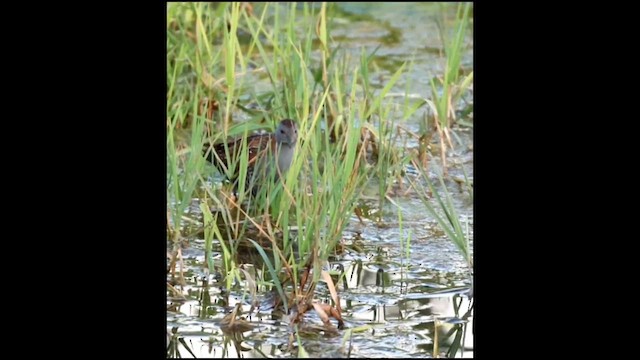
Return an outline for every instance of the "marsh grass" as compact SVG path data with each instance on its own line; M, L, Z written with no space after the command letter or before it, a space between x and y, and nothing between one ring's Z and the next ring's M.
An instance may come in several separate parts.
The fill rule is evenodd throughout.
M431 79L431 99L426 100L434 116L434 124L440 138L440 151L441 159L445 176L447 175L447 148L453 148L453 144L451 140L451 128L452 122L456 120L456 105L464 93L471 85L473 81L473 70L464 79L460 80L459 77L461 58L464 44L464 40L469 22L469 15L472 3L459 3L457 8L455 31L452 39L447 39L445 30L442 25L439 25L439 30L445 50L446 61L444 74L443 78Z
M439 192L432 183L425 168L416 162L414 162L414 166L419 170L421 177L416 181L409 179L411 185L429 213L433 216L448 238L452 241L463 256L469 268L471 281L473 277L471 274L473 266L473 259L471 255L469 241L468 233L461 223L460 218L456 210L450 193L446 185L444 175L442 170L436 167L431 167L437 174L441 191ZM425 187L420 179L426 183L428 187ZM435 201L436 205L432 204L432 197Z
M366 183L374 177L378 179L381 202L387 197L393 178L402 183L402 169L412 158L394 145L398 136L394 104L385 98L411 64L404 63L395 70L382 89L373 89L369 82L374 52L363 52L355 65L337 47L332 47L330 33L330 8L328 4L264 3L254 9L240 3L169 3L167 14L167 86L168 228L175 256L179 258L185 210L196 200L203 217L207 270L221 269L226 289L244 281L258 283L277 292L285 311L305 304L316 310L324 322L329 315L340 319L339 300L332 280L322 268L338 251L342 236ZM203 159L203 151L208 145L234 137L244 138L259 129L273 131L277 123L284 118L295 119L299 128L297 154L283 182L266 182L260 186L255 197L248 196L245 184L248 159L245 146L222 175ZM264 262L260 279L241 269L238 257L243 242L255 250ZM336 312L311 306L316 284L323 281L329 286ZM237 198L231 185L210 186L220 178L236 171L240 169ZM435 96L432 105L438 114L449 114L448 99ZM406 119L420 107L405 100L398 110ZM222 264L214 264L211 254L216 243L222 248ZM444 87L456 82L454 71L447 71ZM459 241L460 224L451 223L454 241ZM437 118L441 128L450 126L443 115ZM446 55L459 57L460 43ZM404 245L407 261L410 253L410 235ZM458 65L452 60L450 70Z
M239 276L233 259L238 250L239 240L252 228L271 245L272 254L267 254L260 242L248 238L263 257L279 294L286 297L278 279L283 268L295 287L299 284L298 274L305 265L312 264L317 267L331 255L349 218L353 204L369 175L364 156L366 148L360 141L364 127L343 118L365 117L366 107L348 109L332 100L347 98L350 103L358 103L355 88L360 78L356 75L350 84L342 84L346 63L332 63L335 53L328 48L326 3L317 10L304 3L301 21L296 5L283 6L267 3L256 16L251 16L237 3L221 4L216 9L205 3L170 4L168 12L168 29L179 29L168 36L168 140L167 144L169 165L168 198L175 205L171 207L170 232L175 243L179 244L182 216L194 197L200 198L204 221L207 253L214 238L222 245L225 275L234 278ZM283 183L267 183L260 187L255 198L247 196L245 187L247 154L245 146L223 175L229 175L239 168L238 197L234 198L228 189L217 190L203 185L211 175L212 167L204 164L201 151L207 142L216 142L232 137L246 138L256 127L233 125L232 117L242 114L245 107L238 106L248 78L248 61L257 57L273 88L267 97L247 91L253 103L264 110L250 113L264 130L272 131L276 122L285 117L296 119L300 130L298 153ZM332 139L323 119L328 109L334 109L341 133L339 138ZM320 62L311 65L312 43L317 34L322 42ZM301 40L295 30L296 20L318 25L317 29L309 27ZM237 34L239 25L252 36L247 44L240 45ZM265 24L270 7L275 7L271 24ZM354 87L349 95L341 92L348 86ZM272 29L286 29L282 37ZM290 230L293 224L297 229L294 239ZM209 210L209 206L218 209L214 216ZM313 284L321 272L314 272ZM318 69L315 74L309 70L314 66ZM349 114L336 114L344 110Z

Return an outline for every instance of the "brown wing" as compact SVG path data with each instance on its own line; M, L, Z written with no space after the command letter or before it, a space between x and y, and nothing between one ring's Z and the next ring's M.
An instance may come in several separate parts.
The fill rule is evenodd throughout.
M221 172L226 173L229 166L233 161L238 161L241 154L244 139L240 138L227 143L229 157L224 143L220 143L213 145L212 150L205 158L217 167ZM257 160L266 154L270 145L274 149L275 143L272 138L271 134L259 134L247 137L248 166L252 168ZM206 154L211 147L207 146L204 150ZM236 169L233 178L237 176L239 170Z

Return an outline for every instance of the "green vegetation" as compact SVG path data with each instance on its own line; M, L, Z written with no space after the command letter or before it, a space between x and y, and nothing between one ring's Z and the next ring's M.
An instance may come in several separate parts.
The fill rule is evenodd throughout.
M425 165L413 153L397 147L397 121L408 117L426 103L432 109L442 148L442 161L446 172L446 140L451 147L449 132L455 116L455 106L473 80L473 72L462 78L458 76L464 35L469 22L470 5L461 6L454 39L446 42L447 67L443 79L431 81L431 97L416 104L405 100L399 108L389 99L390 91L413 63L403 63L392 72L381 89L372 87L370 81L375 52L362 52L357 62L351 62L331 39L331 5L327 3L260 3L201 3L168 3L167 8L167 209L169 242L173 245L172 264L178 263L183 240L203 231L205 242L205 266L210 272L221 271L228 291L239 280L249 280L277 293L286 313L296 305L299 312L303 304L316 311L324 321L327 314L341 321L339 304L334 287L321 266L338 251L342 235L367 184L373 179L377 180L381 208L387 198L394 179L402 181L405 165L413 163L427 182ZM246 147L229 166L229 172L240 169L239 192L235 197L231 186L214 180L224 178L202 156L207 142L217 142L233 137L244 137L258 129L273 131L278 122L285 118L295 119L299 130L297 154L283 182L264 183L253 198L247 195L244 188L248 158ZM468 240L442 181L445 193L441 197L428 181L429 192L418 178L410 184L443 229L470 262ZM312 307L315 285L324 280L332 291L333 311ZM253 250L262 261L259 278L239 268L238 255ZM403 240L404 258L410 259L411 234ZM185 215L194 202L202 217L197 219ZM215 245L221 248L222 262L215 265L212 254ZM430 193L436 196L439 211L431 204ZM430 127L424 127L422 136L431 136ZM307 356L301 344L298 355Z

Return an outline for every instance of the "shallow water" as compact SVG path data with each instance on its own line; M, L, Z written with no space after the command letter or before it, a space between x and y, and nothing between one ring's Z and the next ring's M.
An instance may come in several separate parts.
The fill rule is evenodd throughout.
M472 311L465 317L472 304L468 295L471 284L468 266L456 247L438 227L417 196L412 191L404 195L409 183L395 184L392 199L399 207L386 201L380 208L377 183L372 181L358 205L364 210L363 223L354 215L342 236L347 250L338 258L332 259L332 268L344 268L345 280L337 283L345 326L336 337L318 330L301 331L300 340L310 357L432 357L436 340L439 355L444 356L457 335L463 335L464 352L455 356L473 357ZM196 235L184 250L186 287L179 289L188 296L181 300L172 298L173 294L168 292L167 329L177 328L178 334L196 357L297 357L297 349L287 349L292 332L286 317L273 313L273 295L260 286L255 297L240 292L224 293L215 276L204 270L204 241ZM381 89L402 61L413 60L414 66L396 85L392 92L403 93L409 80L409 92L426 98L429 93L429 80L442 72L441 42L435 21L440 8L434 3L336 3L338 14L332 25L332 36L357 59L363 46L369 53L381 44L375 56L380 71L372 72L372 85ZM451 178L473 177L473 128L453 128L460 140L447 158ZM446 184L453 198L455 207L468 231L471 249L473 249L473 205L468 193L453 180L447 180ZM238 302L253 329L240 334L225 333L220 325L223 318ZM471 37L461 64L467 73L474 66ZM402 125L413 131L418 131L418 122L424 115L424 106ZM316 298L329 303L330 295L325 284L320 283L316 290ZM323 324L313 311L305 315L307 325ZM399 240L411 236L409 257ZM437 190L442 190L433 171L429 176ZM449 6L446 11L450 22L455 14L455 7ZM191 356L182 343L178 348L183 357ZM198 203L195 199L189 212L199 214ZM434 169L439 166L439 155L431 159ZM398 221L398 211L402 212L402 233ZM406 177L416 175L408 168ZM353 251L355 242L361 251ZM408 147L417 145L409 140ZM247 315L253 303L256 307ZM465 100L472 102L472 94Z

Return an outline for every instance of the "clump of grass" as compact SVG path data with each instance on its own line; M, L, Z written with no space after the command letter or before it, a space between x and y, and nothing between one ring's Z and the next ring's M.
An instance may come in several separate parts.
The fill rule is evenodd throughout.
M184 214L191 203L193 194L199 184L200 170L203 165L203 159L199 154L188 151L189 147L201 146L203 139L203 127L204 123L201 118L196 117L191 128L186 140L181 135L186 131L178 131L178 126L184 118L186 104L181 106L168 110L167 142L168 168L167 186L168 216L167 223L169 236L173 243L172 258L171 263L175 265L177 258L181 258L181 245L183 237L182 230ZM172 274L176 273L173 268Z
M273 274L276 269L285 268L285 280L291 281L292 299L303 298L310 301L313 297L313 291L320 276L323 263L334 253L355 202L368 177L368 170L364 158L365 150L360 141L363 128L355 119L364 116L364 107L357 113L355 107L345 109L333 100L347 98L350 103L356 103L356 85L359 79L355 71L350 95L343 93L346 86L342 82L344 69L329 60L336 54L327 47L321 47L321 58L318 65L322 70L322 77L316 77L312 71L311 57L313 33L307 30L305 39L299 40L293 31L288 33L289 39L273 39L273 43L267 42L273 49L276 60L272 60L263 49L263 43L255 43L263 58L270 79L283 78L282 87L274 81L273 86L283 90L273 94L274 102L291 111L285 114L291 116L292 111L299 122L299 141L301 145L281 188L265 192L264 203L273 221L274 226L282 230L282 243L276 243L275 238L269 229L262 229L272 241L275 257L264 259ZM319 23L318 33L322 43L326 40L326 4L322 4L316 22L315 12L304 4L303 14L314 19L305 19L311 23ZM334 119L340 128L340 137L334 137L336 128L323 121L322 116L330 113L332 108L337 110ZM260 25L248 21L248 27L255 37L259 36ZM312 279L300 278L300 272L314 268ZM341 109L351 114L350 121L344 120ZM260 245L256 243L256 247L264 254ZM296 231L291 231L290 226L295 225Z
M443 172L434 167L437 172L440 185L442 189L442 195L437 191L431 182L424 167L414 161L414 166L419 170L421 177L427 185L427 189L420 181L409 180L412 186L430 214L432 215L448 237L456 246L465 259L471 271L473 265L467 233L460 222L460 218L453 203L450 193L445 184ZM431 202L431 195L436 201L436 207Z
M447 161L446 163L447 143L449 148L453 148L450 133L451 124L455 119L455 106L460 98L473 82L473 70L460 83L459 74L461 58L467 28L469 21L469 12L473 3L464 3L464 9L462 4L458 4L458 10L456 15L457 23L455 29L455 35L451 41L447 41L444 30L440 28L440 32L445 49L446 61L444 76L445 77L431 80L431 100L426 100L434 116L435 122L434 124L440 138L440 153L443 166L444 174L447 175Z
M470 252L469 239L467 232L461 223L444 179L447 175L446 152L445 140L452 146L449 136L450 120L455 119L455 105L473 80L473 71L459 83L459 70L462 47L469 19L470 3L466 3L463 10L462 3L458 6L456 30L454 40L446 46L447 61L444 78L441 82L442 90L442 95L438 95L435 83L432 79L431 86L433 100L425 99L435 115L435 126L440 136L441 152L441 168L431 167L436 171L442 190L442 196L433 186L428 176L426 163L415 159L411 160L414 167L419 170L421 177L427 185L426 189L420 181L414 181L408 178L412 189L414 189L428 211L436 220L447 236L456 246L465 259L469 269L471 282L473 279L472 271L473 265L473 260ZM472 199L473 197L473 189L465 171L465 183ZM431 196L435 197L436 203L435 207L431 201Z
M268 10L275 5L268 3L253 17L236 3L224 4L214 11L209 4L171 4L168 13L168 25L179 30L168 37L168 89L168 114L171 121L168 127L168 154L170 166L168 189L173 207L172 232L179 235L182 213L194 197L206 201L201 203L208 252L214 236L222 245L225 260L224 271L229 278L237 278L235 258L238 250L238 241L250 226L271 245L274 257L268 256L259 242L253 241L264 256L274 283L282 297L286 297L278 279L282 268L294 285L298 283L297 274L309 263L320 264L332 253L347 222L355 200L368 176L364 160L365 149L360 142L363 127L355 121L355 109L339 108L350 113L349 121L339 114L342 134L338 139L331 138L322 118L328 108L338 109L334 99L348 98L351 103L356 103L356 85L359 80L355 72L350 96L343 93L343 68L337 68L331 60L337 54L328 47L326 3L317 10L304 3L302 20L310 24L319 23L318 36L324 44L320 64L311 64L312 45L316 34L310 26L301 40L293 29L300 17L295 3L282 15L284 7L276 6L271 24L266 23ZM248 62L257 56L274 89L266 94L249 93L252 102L265 111L247 113L265 128L285 117L297 119L300 130L300 150L283 183L265 184L254 199L244 197L247 158L246 151L229 164L229 172L240 168L239 197L235 202L226 190L216 190L204 185L210 167L203 165L200 151L205 141L223 140L234 135L247 135L252 127L240 129L232 125L232 116L248 112L239 99L245 94ZM251 35L251 40L243 48L237 37L239 25ZM286 36L274 36L272 29L287 28ZM298 229L294 238L290 231L289 226L295 224ZM180 156L188 158L186 167L177 160ZM321 70L318 78L310 70L315 66ZM214 215L209 212L209 205L221 210ZM360 107L358 115L363 119L367 109ZM204 97L208 99L206 109L201 109ZM213 15L221 17L224 21L218 21Z

